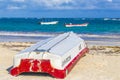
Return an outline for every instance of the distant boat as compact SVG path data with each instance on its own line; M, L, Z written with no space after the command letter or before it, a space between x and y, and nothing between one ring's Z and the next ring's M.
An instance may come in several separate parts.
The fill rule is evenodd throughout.
M50 25L57 24L59 22L57 21L50 21L48 22L40 22L41 25Z
M111 20L108 18L104 18L105 22L107 20Z
M66 27L83 27L88 26L88 23L79 24L75 24L69 23L71 24L65 24Z

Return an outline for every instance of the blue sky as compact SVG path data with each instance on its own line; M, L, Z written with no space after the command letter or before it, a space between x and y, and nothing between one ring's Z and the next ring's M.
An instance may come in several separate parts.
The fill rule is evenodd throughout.
M93 16L93 18L106 17L120 18L120 0L0 0L0 17L39 17L37 18L42 17L59 17L57 18L62 17L88 17L92 18Z

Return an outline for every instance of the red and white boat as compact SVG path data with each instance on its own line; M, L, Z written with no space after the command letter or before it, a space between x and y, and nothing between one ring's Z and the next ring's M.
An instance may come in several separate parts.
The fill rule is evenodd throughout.
M65 78L67 74L68 74L79 59L87 52L88 52L88 49L83 39L82 39L74 33L73 32L70 32L62 34L58 36L56 36L56 37L41 41L30 47L22 51L14 56L14 62L13 67L10 72L11 75L16 76L24 72L39 72L48 73L54 77L57 78Z
M83 27L88 26L88 23L79 24L75 24L69 23L71 24L65 24L66 27Z

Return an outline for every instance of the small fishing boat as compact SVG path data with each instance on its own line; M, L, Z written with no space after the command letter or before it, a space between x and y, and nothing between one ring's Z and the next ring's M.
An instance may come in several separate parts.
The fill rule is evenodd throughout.
M75 24L69 23L71 24L65 24L66 27L83 27L88 26L88 23L79 24Z
M57 21L51 21L49 22L40 22L41 25L50 25L57 24L59 22Z
M44 40L39 42L34 45L33 45L22 51L14 56L14 62L13 67L10 71L10 74L14 76L16 76L24 72L37 72L48 73L54 77L56 78L60 78L62 79L66 77L67 75L71 70L79 59L88 51L87 45L85 43L83 39L82 39L74 33L72 32L68 32L63 34L62 34L55 37Z

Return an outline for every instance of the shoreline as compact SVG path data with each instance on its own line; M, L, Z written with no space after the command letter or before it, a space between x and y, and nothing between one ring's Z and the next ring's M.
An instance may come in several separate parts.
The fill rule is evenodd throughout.
M11 33L7 32L9 33L4 32L2 33L0 33L0 42L36 42L49 38L53 37L60 34L61 33L57 34L56 33L54 34L55 33L50 34L46 33L16 33L12 32L14 33ZM77 35L85 40L87 44L92 45L90 44L95 45L104 45L113 46L111 45L116 46L120 46L120 35L103 35L89 34L79 34Z
M89 45L90 47L90 45L103 46L120 46L120 42L115 42L111 41L113 42L109 41L86 41L87 45Z
M21 36L25 37L23 36L33 37L31 36L35 37L44 36L42 37L47 36L49 36L50 37L64 33L66 32L15 32L17 31L13 32L15 31L11 32L13 31L0 31L0 36ZM86 37L95 37L106 38L120 38L120 33L100 33L96 34L82 33L75 33L79 35L77 36L83 37L81 36ZM72 31L67 31L67 32L71 32ZM111 36L112 36L113 37L111 37Z

